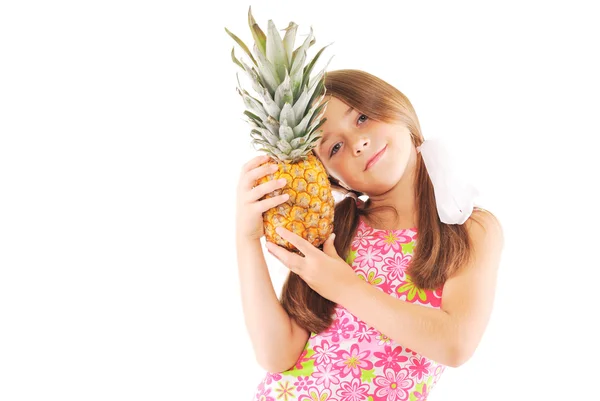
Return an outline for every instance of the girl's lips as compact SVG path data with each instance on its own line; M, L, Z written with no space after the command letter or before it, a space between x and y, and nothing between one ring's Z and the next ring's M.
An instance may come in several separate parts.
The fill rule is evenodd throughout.
M365 171L378 161L382 156L387 148L387 144L383 149L373 156L367 163L366 168L365 166Z

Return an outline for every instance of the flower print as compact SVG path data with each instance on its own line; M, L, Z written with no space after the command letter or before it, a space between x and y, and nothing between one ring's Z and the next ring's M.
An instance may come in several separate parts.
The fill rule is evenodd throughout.
M354 338L358 338L359 342L365 341L370 343L371 342L373 337L375 336L376 332L372 327L368 326L363 322L359 322L358 325L359 326L358 330L354 333Z
M441 376L445 369L444 365L439 364L436 368L434 374L434 379L433 384L436 384Z
M284 382L278 382L278 388L275 389L275 392L278 393L277 398L277 400L283 399L285 401L291 401L295 399L295 393L294 395L293 391L295 388L291 383L287 381L282 381Z
M406 295L406 301L412 302L415 298L418 294L418 297L424 304L427 299L427 294L425 290L418 287L414 283L411 278L409 274L405 274L405 283L399 286L395 291L400 295Z
M315 382L312 380L308 380L311 378L308 376L304 378L301 375L299 378L298 376L298 381L294 382L294 384L296 387L298 391L303 391L303 389L304 389L308 390L308 386L312 385Z
M289 370L297 369L300 370L304 369L304 362L309 362L312 358L312 354L311 357L307 357L308 351L306 347L301 354L296 362L295 366Z
M374 367L383 367L384 370L390 368L398 371L401 367L399 363L408 361L408 357L401 355L402 351L402 347L398 346L393 349L389 344L384 347L384 352L374 352L374 356L376 356L379 360L375 363Z
M369 385L367 383L361 384L360 380L354 377L350 383L346 382L342 383L336 393L337 395L341 397L340 401L363 401L367 399L367 393L369 389Z
M351 345L350 351L344 350L338 351L337 354L339 359L335 364L336 367L342 368L341 377L345 377L352 372L353 377L360 378L361 376L361 369L368 370L373 368L373 363L367 359L371 351L360 351L357 343Z
M379 285L385 281L385 277L383 275L379 275L377 269L375 268L371 268L366 272L362 270L357 270L356 272L359 277L368 283L374 286L378 286Z
M331 384L339 384L340 382L339 376L340 370L334 368L332 363L325 365L317 365L317 372L314 372L312 376L316 379L315 385L320 386L322 385L326 388L330 388Z
M315 387L311 387L307 394L303 394L299 397L298 401L338 401L337 399L331 398L331 391L328 389L319 389Z
M378 341L378 345L381 345L392 342L391 341L391 339L389 337L382 333L379 333L376 338Z
M333 317L338 319L340 318L346 314L345 308L342 306L338 304L339 305L336 305L334 310L335 312L335 316Z
M339 319L334 321L334 322L327 331L322 334L325 336L331 336L333 342L340 342L340 337L343 337L345 339L349 339L353 331L355 326L351 323L349 317L344 317L343 319Z
M383 292L390 295L395 293L394 289L396 287L391 280L387 280L383 282L379 287Z
M274 381L277 381L281 379L282 377L283 376L279 373L273 373L267 372L266 377L266 384L269 385Z
M257 392L256 400L259 401L275 401L275 400L272 396L268 395L271 393L272 389L270 388L265 389L264 387Z
M356 250L349 250L346 259L345 258L346 263L352 267L357 254Z
M423 377L430 373L429 367L431 366L431 362L427 361L427 359L423 357L413 357L411 359L412 365L409 366L410 373L411 377L416 377L418 381L422 381Z
M411 240L410 235L403 234L404 231L400 230L385 230L385 231L376 232L375 236L377 239L374 245L376 248L380 249L383 254L387 253L391 248L395 254L401 251L401 244L410 242Z
M375 262L379 262L383 260L382 256L380 256L381 251L379 249L375 249L373 245L369 245L367 249L358 249L358 254L353 262L359 263L359 268L363 268L364 266L373 267Z
M390 280L401 280L405 277L405 272L412 259L412 255L405 255L397 253L390 257L385 258L383 263L382 270L387 273Z
M416 241L414 241L410 242L401 244L402 250L403 255L414 254L415 242Z
M392 369L385 369L385 376L379 376L374 379L374 382L376 386L375 396L375 400L388 401L407 400L409 396L408 390L412 388L414 383L412 379L408 378L408 370L403 368L396 372Z
M422 383L422 388L414 391L412 394L414 397L414 401L426 401L429 394L428 390L427 385L426 383Z
M331 362L331 358L335 358L339 345L335 344L330 346L329 342L327 340L323 340L320 345L315 345L312 349L316 352L311 358L315 359L317 364L326 364Z
M373 234L373 230L365 225L361 222L357 229L356 234L351 244L351 249L354 250L358 249L360 247L367 247L369 244L369 239Z
M442 295L442 288L440 288L433 291L429 290L426 291L428 296L428 301L431 306L437 308L441 307Z

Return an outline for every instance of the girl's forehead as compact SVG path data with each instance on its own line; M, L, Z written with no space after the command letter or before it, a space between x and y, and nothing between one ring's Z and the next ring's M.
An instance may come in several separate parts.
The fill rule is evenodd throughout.
M329 110L329 112L342 112L348 109L349 105L348 105L342 101L335 97L331 96L324 99L327 101L326 114Z
M336 122L340 121L349 116L354 109L350 106L349 106L344 103L340 102L337 104L333 104L329 102L323 114L323 118L327 119L324 124L327 125L332 122Z

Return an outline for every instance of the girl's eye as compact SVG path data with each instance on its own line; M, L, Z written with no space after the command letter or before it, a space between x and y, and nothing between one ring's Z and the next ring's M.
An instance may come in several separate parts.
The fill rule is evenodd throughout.
M368 116L364 114L360 114L357 120L357 123L364 123L368 118ZM331 158L339 149L338 145L342 146L341 145L341 143L336 143L332 149L330 155Z
M331 150L330 157L332 157L336 152L337 154L337 150L339 150L338 144L339 145L341 146L341 143L339 142L335 144Z

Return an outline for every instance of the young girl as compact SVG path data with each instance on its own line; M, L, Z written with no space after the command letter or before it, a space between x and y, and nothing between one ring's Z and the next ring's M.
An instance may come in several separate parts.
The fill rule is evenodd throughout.
M303 257L267 241L267 250L291 270L279 301L271 283L260 242L262 231L262 212L282 202L279 197L258 201L262 196L282 186L272 181L253 188L254 181L271 173L277 168L264 163L267 157L257 157L244 166L238 188L237 247L242 299L246 323L258 362L268 372L256 391L255 400L266 401L285 400L292 401L425 400L447 365L457 368L472 356L483 334L491 312L503 239L501 226L492 214L482 209L460 210L468 215L449 223L441 222L433 184L421 152L424 141L416 114L409 100L398 90L375 76L355 69L327 72L325 86L328 100L322 137L313 151L325 166L334 190L347 194L335 207L334 234L324 243L322 251L289 231L278 229L278 233L302 252ZM358 196L368 197L365 203Z

